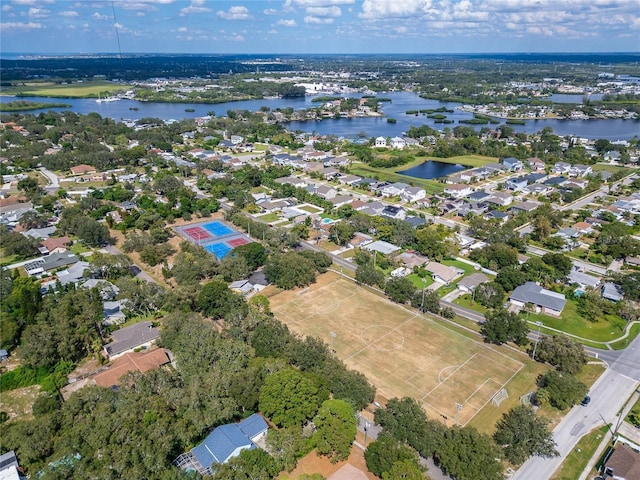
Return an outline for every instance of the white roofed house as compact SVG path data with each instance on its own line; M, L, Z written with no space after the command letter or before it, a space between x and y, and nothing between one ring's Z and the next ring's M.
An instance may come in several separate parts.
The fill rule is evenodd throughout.
M391 147L397 149L404 149L406 145L406 141L402 138L397 136L391 139Z
M381 189L381 195L387 197L394 196L398 196L402 194L406 189L410 187L408 184L400 182L396 182L385 186Z
M469 185L461 184L453 184L445 187L444 192L445 194L455 198L462 198L472 193L473 189Z
M380 136L375 139L375 143L374 146L377 147L387 147L387 142L385 137Z
M400 194L402 200L408 203L412 203L422 199L426 198L426 193L425 189L418 187L406 187Z

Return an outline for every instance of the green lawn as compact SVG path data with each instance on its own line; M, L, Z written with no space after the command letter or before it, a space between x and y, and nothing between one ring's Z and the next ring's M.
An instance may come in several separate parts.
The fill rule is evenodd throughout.
M483 314L487 311L487 308L477 302L472 300L472 294L464 294L456 299L453 303L462 307L468 308Z
M274 213L270 213L256 217L261 221L269 223L274 222L281 220L281 218L278 214Z
M636 422L640 422L640 399L638 399L625 419L627 421L635 425L640 425L640 423L636 423Z
M594 430L580 439L574 448L565 459L552 478L552 480L574 480L580 477L580 476L595 453L609 427L604 426Z
M465 271L465 275L468 275L473 273L477 271L475 269L473 266L461 261L457 260L443 260L441 263L448 266L453 267L455 267L461 269Z
M611 347L615 350L621 350L627 347L631 341L633 341L640 333L640 324L633 324L630 330L630 335L626 338L619 341L611 344Z
M411 274L406 277L413 282L412 283L416 286L417 289L422 290L422 288L427 287L432 284L434 283L432 277L428 276L425 277L426 282L427 283L423 282L423 278L418 275L414 273Z
M576 301L568 297L566 305L560 318L541 314L532 314L525 317L531 323L531 328L535 328L535 323L540 321L546 326L560 330L570 334L574 335L598 342L606 342L614 340L623 334L619 327L609 321L601 320L594 322L589 321L584 318L578 313Z
M431 160L437 161L445 163L455 164L459 164L475 168L483 166L492 163L498 163L498 158L479 155L464 155L462 156L458 156L446 158L432 158Z
M349 169L349 174L359 175L365 177L369 177L392 182L400 182L412 184L416 186L421 186L429 195L440 194L444 191L444 184L434 180L427 180L400 174L395 172L394 169L377 168L361 163L356 163L355 166ZM398 170L405 170L411 167L404 165ZM422 159L420 163L426 160Z
M74 83L66 85L56 84L52 82L42 83L36 83L6 88L2 88L2 94L9 95L36 96L66 98L96 98L103 93L129 90L131 85L116 84L106 81L87 81L83 83Z
M323 211L323 209L309 205L305 205L297 207L301 210L305 211L309 213L318 213Z
M622 171L629 173L632 173L633 169L626 167L614 165L604 164L596 164L592 166L592 170L597 172L598 171L607 171L613 174Z

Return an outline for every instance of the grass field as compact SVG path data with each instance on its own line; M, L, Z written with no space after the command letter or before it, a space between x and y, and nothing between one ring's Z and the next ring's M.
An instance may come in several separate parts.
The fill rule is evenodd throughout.
M609 427L606 425L592 431L580 439L574 448L565 459L558 470L556 471L551 480L573 480L579 477L586 467L589 461L595 453Z
M93 97L97 98L101 94L127 90L131 88L129 85L117 84L105 81L77 83L64 85L51 82L47 83L39 83L27 84L13 87L3 88L1 93L4 95L11 95L34 96L67 98L82 98Z
M492 397L505 387L512 399L527 391L510 391L510 383L524 366L522 362L495 349L458 333L438 322L397 305L333 273L327 273L319 278L318 283L301 290L280 292L270 298L271 309L278 318L299 334L318 337L334 348L336 355L350 367L363 373L377 388L379 401L383 402L394 397L410 396L419 401L431 418L444 420L451 426L457 419L462 426L467 424L486 406L494 411L490 416L494 423L499 410L491 404ZM458 411L456 404L463 406Z

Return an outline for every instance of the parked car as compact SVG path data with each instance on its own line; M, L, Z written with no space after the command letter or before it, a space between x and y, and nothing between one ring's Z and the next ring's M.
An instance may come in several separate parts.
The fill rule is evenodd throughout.
M582 401L581 404L582 406L586 406L590 403L591 399L589 395L586 395Z

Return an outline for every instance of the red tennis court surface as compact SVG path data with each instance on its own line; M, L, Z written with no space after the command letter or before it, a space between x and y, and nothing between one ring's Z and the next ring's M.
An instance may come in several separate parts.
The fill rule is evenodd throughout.
M183 232L187 234L191 238L196 241L200 241L210 239L213 237L209 233L199 226L194 226L196 227L191 227L183 229Z
M247 244L248 242L246 239L242 238L239 238L231 240L225 242L231 247L235 248L239 246Z

